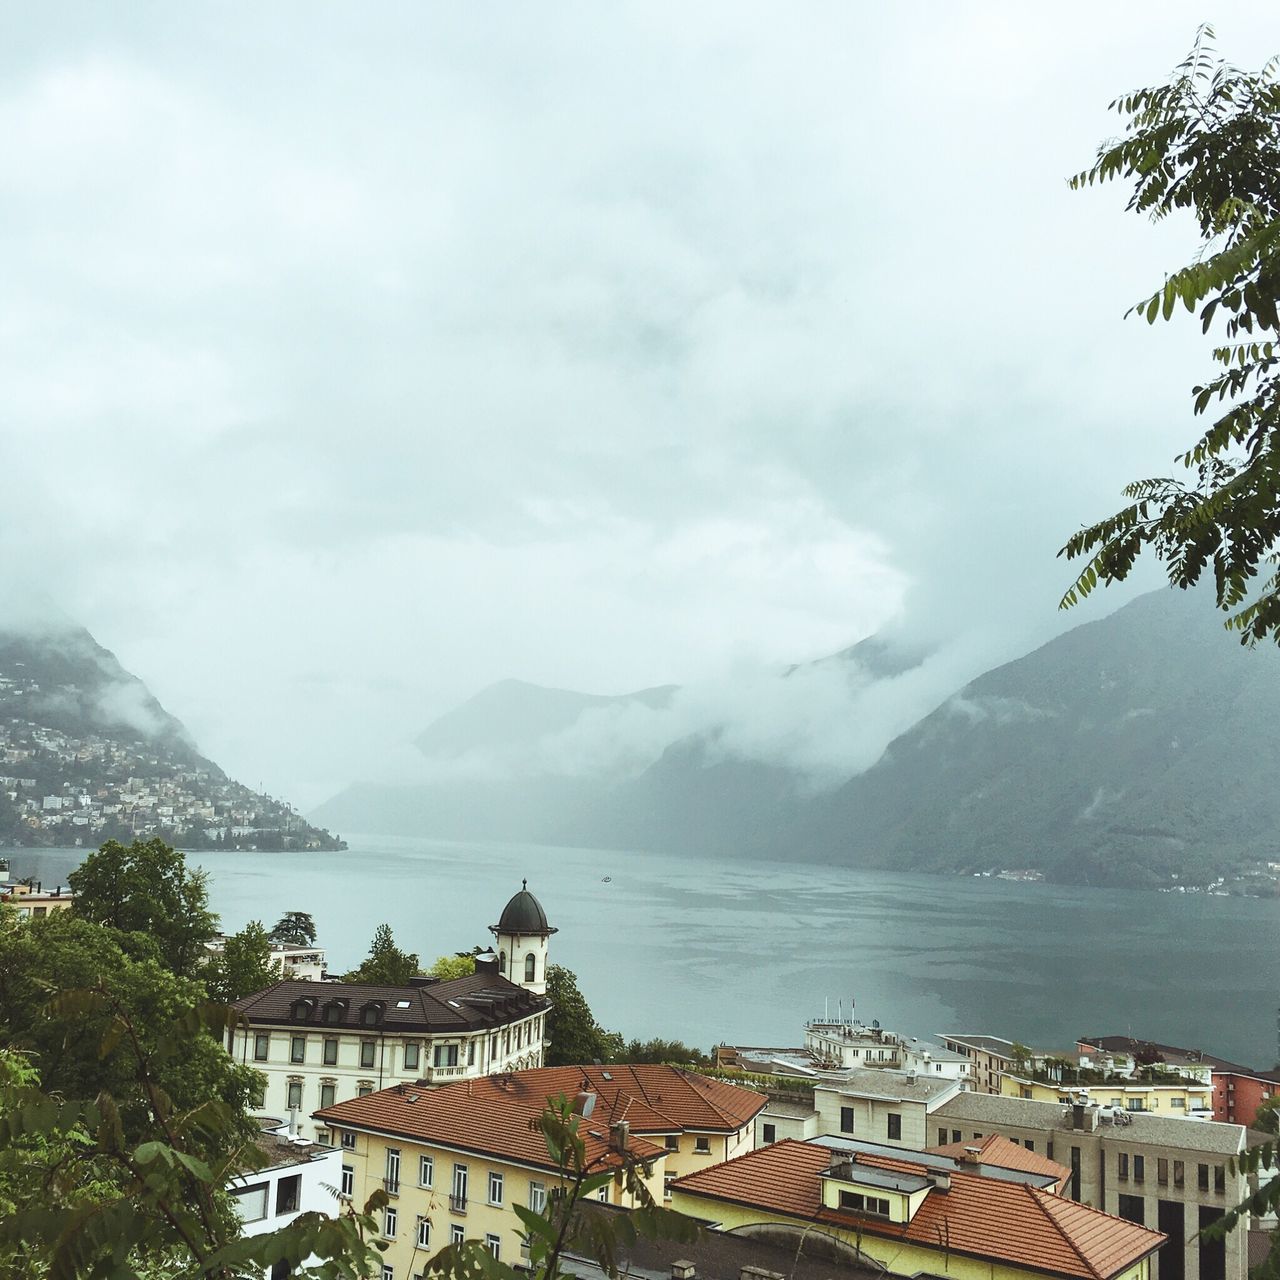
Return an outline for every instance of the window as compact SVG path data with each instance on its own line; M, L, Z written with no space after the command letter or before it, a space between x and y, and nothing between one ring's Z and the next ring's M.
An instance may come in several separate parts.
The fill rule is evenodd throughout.
M1030 1139L1024 1139L1023 1145L1027 1151L1035 1151L1034 1141Z
M348 1131L341 1131L341 1148L348 1150L354 1150L356 1145L356 1133Z
M357 1096L362 1097L369 1096L373 1091L373 1087L372 1083L366 1081L362 1081L358 1083Z
M694 1142L694 1151L698 1154L710 1154L710 1142L708 1137L702 1136L697 1136Z
M257 1073L257 1078L261 1083L255 1084L252 1099L252 1105L254 1108L261 1109L265 1108L266 1103L267 1081L266 1077L260 1073Z
M1118 1212L1119 1216L1140 1225L1145 1225L1145 1213L1144 1198L1140 1195L1131 1195L1121 1193L1118 1198Z
M605 1186L600 1187L597 1193L597 1199L602 1202L608 1202L609 1187L607 1183Z
M1133 1112L1140 1112L1144 1110L1144 1100L1140 1097L1131 1097L1126 1100L1126 1110Z
M419 1166L419 1186L428 1188L433 1186L433 1157L426 1155L421 1155Z
M394 1267L388 1263L383 1263L381 1269L381 1280L394 1280Z
M242 1222L248 1223L264 1219L267 1215L268 1193L268 1184L264 1182L233 1192L234 1206Z
M493 1205L503 1205L503 1173L490 1171L488 1179L488 1204Z
M370 1068L375 1065L376 1042L371 1040L362 1040L360 1046L360 1056L359 1063L361 1067Z
M1052 1141L1048 1141L1046 1144L1046 1155L1048 1159L1053 1160L1054 1158L1054 1145Z
M325 1129L318 1131L316 1140L319 1145L332 1146L332 1136L329 1130Z
M300 1204L301 1182L301 1173L278 1180L276 1194L276 1216L296 1212Z
M901 1115L897 1113L889 1113L887 1117L887 1135L890 1140L901 1140Z
M324 1065L336 1065L338 1060L338 1051L339 1041L335 1038L325 1038L323 1045L323 1061Z
M438 1067L447 1066L452 1067L458 1065L458 1047L455 1043L448 1045L435 1045L433 1052L433 1066Z
M476 1061L476 1041L473 1039L468 1041L467 1050L467 1059L468 1065L474 1065Z
M342 1164L341 1171L340 1195L349 1198L353 1197L354 1189L354 1170L352 1165Z
M418 1248L430 1248L431 1226L429 1219L420 1215L416 1218L416 1243Z
M504 948L499 954L500 973L506 974L507 970L507 956Z
M287 1085L287 1105L289 1109L300 1108L302 1104L302 1097L303 1081L296 1079L290 1079Z
M1140 1183L1144 1182L1145 1176L1145 1159L1143 1155L1138 1154L1134 1154L1133 1159L1133 1179L1135 1183Z
M392 1206L387 1206L384 1210L383 1236L387 1238L394 1238L396 1234L398 1223L398 1211L396 1207Z
M399 1149L387 1148L385 1155L385 1171L384 1186L388 1193L395 1194L399 1192L401 1153Z
M1120 1152L1117 1156L1117 1176L1119 1180L1127 1181L1129 1177L1129 1158L1128 1153Z
M762 1123L762 1138L764 1143L771 1144L776 1141L776 1128L775 1124L769 1123Z
M1161 1157L1157 1157L1157 1181L1159 1186L1167 1186L1169 1174L1169 1163L1167 1158Z
M1081 1184L1081 1148L1073 1145L1070 1150L1070 1164L1071 1172L1070 1191L1072 1199L1079 1201Z
M450 1230L450 1238L452 1244L458 1244L463 1242L465 1238L465 1232L463 1227L459 1224L452 1224Z
M452 1187L450 1199L450 1209L459 1212L465 1212L467 1201L468 1179L468 1165L455 1163L453 1167Z
M485 1246L495 1259L500 1258L500 1239L497 1235L490 1233L486 1233L485 1238Z
M419 1067L420 1051L420 1043L416 1041L410 1041L405 1043L404 1052L404 1068L407 1070L417 1070Z
M1175 1109L1185 1109L1186 1105L1186 1101L1185 1098L1179 1097L1175 1097L1170 1100L1170 1106Z
M1173 1160L1173 1185L1176 1187L1183 1187L1185 1177L1184 1166L1184 1162L1180 1160Z
M946 1128L938 1128L938 1145L942 1146L947 1144L948 1137L947 1139L948 1132Z
M266 1034L258 1033L254 1039L254 1061L266 1061L268 1058L270 1034Z
M306 1036L292 1036L291 1043L290 1061L294 1063L305 1063Z
M536 958L534 953L528 953L525 958L525 975L524 980L527 982L532 982L536 980Z
M854 1133L854 1108L849 1106L842 1106L840 1109L840 1129L842 1133Z
M840 1208L886 1217L889 1217L890 1203L888 1199L865 1195L861 1193L841 1190L840 1195Z
M960 1130L952 1130L951 1135L951 1141L956 1144L962 1140L962 1134Z
M672 1197L671 1187L677 1177L676 1172L664 1172L664 1200L670 1200Z
M334 1082L330 1081L321 1082L320 1095L320 1105L322 1109L330 1107L334 1105L335 1099L336 1086Z
M529 1187L528 1207L533 1211L540 1213L544 1210L546 1202L546 1188L543 1182L530 1180Z
M664 1141L665 1149L669 1151L677 1151L679 1144L678 1135L669 1134L664 1136Z
M1221 1165L1215 1165L1213 1169L1213 1188L1215 1193L1220 1194L1225 1193L1225 1167Z
M1209 1166L1206 1164L1198 1164L1197 1169L1197 1186L1200 1191L1208 1191L1209 1187Z

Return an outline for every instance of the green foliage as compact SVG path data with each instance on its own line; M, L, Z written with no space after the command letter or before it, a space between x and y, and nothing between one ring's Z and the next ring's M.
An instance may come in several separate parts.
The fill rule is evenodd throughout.
M343 980L347 982L391 986L403 986L419 973L419 959L417 955L403 951L396 946L390 926L384 923L377 926L368 955L358 968L345 975Z
M212 999L228 1003L263 989L278 981L281 975L280 963L270 959L271 939L260 921L251 921L241 931L226 938L221 953L210 960L206 976L206 984Z
M701 1065L711 1060L699 1050L680 1041L654 1038L646 1041L634 1039L627 1042L621 1054L616 1057L616 1061L631 1063L646 1063L684 1065Z
M623 1047L621 1037L602 1028L596 1021L572 971L560 965L550 964L546 972L546 990L552 1006L547 1016L547 1035L550 1043L545 1056L545 1065L583 1065L598 1061L614 1061L620 1056Z
M308 913L300 911L289 911L284 914L271 931L270 937L274 941L288 945L301 946L311 946L315 944L317 935L313 917Z
M437 958L427 972L431 976L443 980L455 979L475 974L475 954L460 953L451 955L443 955Z
M1179 305L1198 315L1204 334L1219 320L1224 340L1212 353L1218 372L1192 390L1194 414L1219 414L1197 442L1176 460L1191 478L1161 477L1134 482L1123 491L1130 501L1120 512L1073 535L1059 554L1087 560L1061 605L1071 607L1096 587L1125 579L1143 550L1151 550L1164 564L1171 584L1187 589L1211 567L1218 604L1246 642L1280 637L1280 574L1275 570L1280 532L1280 354L1274 337L1280 325L1280 95L1275 59L1257 73L1241 72L1210 51L1211 30L1203 28L1191 53L1167 84L1127 94L1111 105L1127 121L1124 139L1102 146L1093 166L1071 180L1074 188L1121 179L1133 186L1127 208L1157 221L1184 209L1194 217L1202 246L1192 262L1168 275L1164 285L1131 309L1149 323L1170 319Z
M1280 1095L1273 1095L1262 1102L1257 1109L1255 1117L1251 1127L1261 1132L1273 1135L1280 1135Z
M157 838L125 846L111 839L69 875L69 885L76 892L75 913L83 919L115 931L123 948L134 956L155 956L173 972L182 976L197 976L206 960L204 944L217 933L217 919L208 909L207 878L203 871L188 871L183 854Z

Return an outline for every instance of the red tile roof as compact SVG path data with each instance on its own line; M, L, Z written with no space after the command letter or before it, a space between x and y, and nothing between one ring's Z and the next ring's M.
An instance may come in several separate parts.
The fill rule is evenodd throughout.
M672 1067L659 1066L542 1068L428 1088L402 1085L349 1100L314 1113L316 1118L335 1127L363 1128L407 1139L466 1149L553 1169L541 1133L529 1127L551 1098L587 1091L598 1095L592 1115L581 1124L591 1159L607 1150L610 1124L626 1119L632 1131L629 1150L641 1157L660 1155L665 1149L644 1139L643 1134L677 1133L685 1129L740 1129L765 1105L765 1098L741 1087L706 1080Z
M1015 1171L1053 1177L1061 1187L1072 1174L1069 1168L1039 1153L1031 1151L998 1133L970 1142L958 1142L927 1148L929 1152L964 1161L973 1148L978 1148L977 1163Z
M909 1224L890 1223L879 1218L823 1207L820 1174L830 1166L830 1151L821 1145L787 1140L684 1177L672 1184L675 1191L731 1202L781 1215L938 1249L944 1240L951 1251L1082 1280L1107 1280L1156 1250L1165 1239L1162 1234L1025 1184L963 1172L952 1173L949 1190L931 1189ZM859 1152L856 1163L887 1171L928 1176L930 1171L904 1152L902 1159Z

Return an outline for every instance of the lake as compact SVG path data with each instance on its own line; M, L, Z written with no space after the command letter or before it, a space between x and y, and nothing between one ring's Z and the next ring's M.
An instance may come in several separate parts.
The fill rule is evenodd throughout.
M210 873L210 897L228 932L255 918L270 927L286 909L311 912L333 969L351 968L364 956L377 923L390 923L399 945L429 960L491 940L487 930L524 876L559 932L551 941L551 959L574 970L598 1020L630 1037L666 1036L705 1048L715 1043L800 1044L804 1020L855 1000L858 1015L898 1031L925 1036L944 1031L997 1034L1048 1049L1069 1049L1079 1034L1132 1034L1208 1051L1262 1068L1274 1065L1280 978L1280 901L858 871L825 866L700 860L666 855L380 837L353 837L346 853L197 853L188 859ZM49 885L64 880L84 850L9 851L15 875L35 874Z

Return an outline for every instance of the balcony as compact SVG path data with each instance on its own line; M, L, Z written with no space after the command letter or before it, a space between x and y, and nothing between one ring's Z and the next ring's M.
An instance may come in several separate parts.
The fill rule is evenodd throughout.
M471 1068L464 1064L445 1066L429 1066L424 1069L421 1078L424 1082L435 1082L465 1077Z
M384 1178L383 1183L384 1190L390 1195L398 1195L400 1188L400 1181L398 1177L396 1178Z

